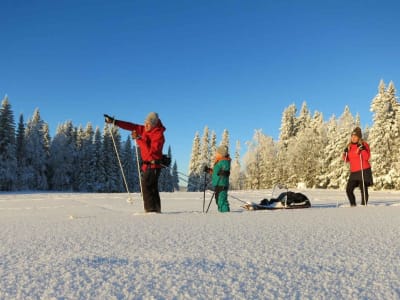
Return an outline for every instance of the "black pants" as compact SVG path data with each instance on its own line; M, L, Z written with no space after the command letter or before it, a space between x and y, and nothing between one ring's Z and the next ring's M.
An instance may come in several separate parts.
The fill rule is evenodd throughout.
M361 205L365 205L364 197L364 193L365 191L366 203L368 203L368 186L367 184L363 184L362 180L353 179L349 179L348 184L347 182L346 192L351 206L356 206L356 201L354 193L355 188L359 187L361 191L361 200L362 198Z
M144 208L145 212L154 212L161 213L161 202L159 193L158 188L158 180L160 175L161 169L152 169L148 168L142 175L142 188L144 204Z

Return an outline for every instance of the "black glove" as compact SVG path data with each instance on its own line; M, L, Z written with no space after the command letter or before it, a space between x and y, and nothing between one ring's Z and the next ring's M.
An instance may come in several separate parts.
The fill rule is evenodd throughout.
M105 120L105 122L111 124L111 123L113 124L115 123L115 119L112 117L106 114L104 114Z
M348 149L349 150L347 146L344 150L344 153L348 153Z
M358 143L358 147L359 151L365 150L366 149L364 145L360 143L359 145Z
M205 166L203 170L205 173L209 173L211 170L212 169L207 166Z

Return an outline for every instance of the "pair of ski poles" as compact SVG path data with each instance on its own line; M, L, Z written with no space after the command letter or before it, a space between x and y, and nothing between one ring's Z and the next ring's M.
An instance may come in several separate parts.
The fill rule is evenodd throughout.
M362 183L362 192L363 194L364 206L367 206L366 190L365 187L364 173L362 157L361 150L359 154L360 160L361 171ZM344 161L344 163L346 166L348 154L346 151L346 155ZM337 204L336 207L339 207L339 200L337 200Z
M133 199L129 189L125 174L120 157L116 143L113 134L112 129L116 128L114 122L112 128L108 125L109 132L111 136L113 143L114 148L120 168L123 179L128 195L128 199L127 201L132 204L133 203ZM141 179L140 163L139 160L138 147L135 139L135 148L137 165L139 178L139 182L141 194L142 202L143 200L143 191Z

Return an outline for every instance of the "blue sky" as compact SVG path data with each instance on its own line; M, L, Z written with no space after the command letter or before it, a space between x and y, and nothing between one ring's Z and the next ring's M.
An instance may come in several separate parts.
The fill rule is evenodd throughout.
M224 128L229 129L232 147L238 139L246 152L245 142L251 140L255 129L262 129L265 134L278 138L283 109L294 102L299 109L305 100L310 110L323 112L325 120L334 114L339 116L348 104L353 114L360 113L362 125L371 124L370 104L381 79L400 85L399 1L372 1L368 0L344 1L238 1L232 0L132 1L0 1L1 18L0 23L0 99L7 93L17 119L21 112L27 120L38 107L43 119L49 123L53 137L58 124L71 119L76 126L89 122L103 129L103 113L114 115L120 119L141 123L149 111L157 111L167 128L166 137L181 171L187 171L195 131L202 133L205 126L216 132L220 140Z

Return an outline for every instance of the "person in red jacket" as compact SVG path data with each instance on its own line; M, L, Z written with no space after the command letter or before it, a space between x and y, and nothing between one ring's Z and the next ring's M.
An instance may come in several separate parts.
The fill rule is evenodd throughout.
M161 164L163 146L165 141L164 132L166 129L159 118L158 114L154 112L150 112L147 116L143 125L117 120L105 114L105 120L107 123L111 123L123 129L131 131L132 138L135 139L140 150L142 161L142 174L141 178L144 207L145 212L150 212L161 213L161 202L158 187L158 181L162 167Z
M349 144L344 150L343 156L344 160L350 164L350 174L347 185L346 190L347 196L349 200L351 206L356 206L356 201L354 193L354 189L358 186L361 190L361 204L365 206L368 202L368 186L372 186L373 182L371 166L369 162L370 156L370 148L367 142L362 139L362 133L360 128L356 127L351 134L351 139Z

